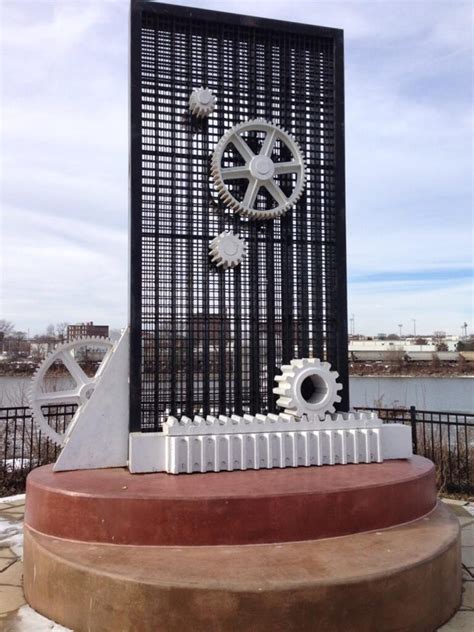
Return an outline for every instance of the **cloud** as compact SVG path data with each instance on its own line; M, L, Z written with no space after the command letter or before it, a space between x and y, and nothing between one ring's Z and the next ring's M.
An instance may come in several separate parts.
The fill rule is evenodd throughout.
M395 331L397 324L416 317L426 330L457 328L464 319L471 323L469 282L460 272L472 268L472 6L469 1L324 1L304 0L291 4L282 0L229 2L222 0L183 0L181 4L345 28L347 210L349 305L362 332ZM19 328L40 331L51 321L93 319L123 327L127 320L128 88L128 0L44 0L40 2L6 0L2 4L2 171L1 175L3 292L2 317L14 320Z
M127 236L125 231L104 226L102 222L43 214L9 206L5 209L9 219L3 247L4 275L3 288L6 299L4 307L7 317L17 323L25 322L30 323L31 328L39 330L51 321L65 321L96 320L119 327L126 321L126 304L127 280L125 263L127 258ZM122 268L123 274L116 274Z
M398 324L403 323L403 333L411 333L413 329L412 318L416 319L416 333L427 335L436 330L445 330L454 334L460 333L461 324L471 317L473 294L470 280L463 279L452 282L432 280L414 281L395 281L391 280L372 282L355 283L350 286L349 298L350 310L355 316L355 331L362 334L391 333L398 333Z

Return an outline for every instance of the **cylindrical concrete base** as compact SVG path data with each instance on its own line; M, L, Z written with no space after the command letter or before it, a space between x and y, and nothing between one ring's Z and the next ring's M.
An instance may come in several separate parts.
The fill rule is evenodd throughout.
M184 547L97 544L61 539L39 533L30 527L25 526L25 553L24 586L27 600L37 611L77 632L184 632L225 632L229 631L262 632L346 631L380 632L389 631L432 632L448 619L460 605L461 573L458 520L445 508L439 505L433 512L415 521L387 529L334 538L278 544Z
M227 545L276 543L327 538L386 528L421 518L436 506L435 470L432 462L419 456L404 460L391 460L380 463L213 473L173 476L162 474L131 475L125 468L77 471L54 473L51 466L37 468L28 475L25 520L28 526L43 534L71 540L117 544L170 546Z

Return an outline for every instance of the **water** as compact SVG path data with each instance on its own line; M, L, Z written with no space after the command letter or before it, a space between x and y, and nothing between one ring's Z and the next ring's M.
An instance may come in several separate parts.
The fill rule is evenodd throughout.
M352 406L387 407L415 405L419 409L438 411L449 411L474 412L474 377L401 377L350 377L350 397ZM27 405L27 393L31 379L27 377L0 377L0 407ZM70 381L63 377L54 379L54 384L46 386L48 390L59 390L64 389L71 385Z
M0 376L0 407L19 406L24 406L28 405L28 393L31 383L31 377ZM55 378L47 378L45 381L45 390L50 391L56 391L63 390L74 387L74 383L68 376Z
M401 406L406 407L413 405L422 410L457 412L474 412L474 377L370 377L360 377L352 376L350 380L350 398L351 406L385 407L389 408Z

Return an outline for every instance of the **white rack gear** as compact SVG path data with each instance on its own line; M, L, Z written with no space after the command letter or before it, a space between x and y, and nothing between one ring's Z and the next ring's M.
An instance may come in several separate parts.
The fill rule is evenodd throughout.
M173 474L203 472L235 471L239 470L355 464L364 463L379 463L387 459L411 458L412 454L411 427L401 424L384 424L374 413L350 413L327 415L322 423L318 420L300 419L284 413L278 415L270 414L219 416L168 418L161 433L130 433L130 469L132 473L163 471Z

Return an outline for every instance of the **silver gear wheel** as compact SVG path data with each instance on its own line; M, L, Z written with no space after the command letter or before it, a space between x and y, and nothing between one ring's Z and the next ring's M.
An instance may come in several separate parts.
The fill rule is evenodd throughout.
M38 368L33 376L28 395L29 404L33 414L33 418L39 429L56 444L63 445L67 432L61 434L49 425L47 420L41 408L48 405L69 404L77 404L76 412L68 427L70 429L95 389L99 378L111 355L114 345L109 339L96 337L87 338L80 338L58 346L53 352L49 354ZM69 390L44 392L44 379L49 368L58 360L61 360L77 387ZM94 376L89 378L80 366L73 353L77 349L85 346L102 347L106 348L106 352Z
M337 383L338 373L331 370L331 365L318 359L293 359L290 364L281 367L282 375L277 375L275 379L278 385L272 392L280 396L276 404L285 409L286 413L299 417L306 415L309 420L317 418L324 420L327 413L331 414L335 412L334 404L341 401L338 391L342 389L342 385Z
M231 231L224 231L212 240L209 245L211 260L218 267L225 269L233 268L239 265L247 253L247 243L240 237Z
M209 116L214 111L216 104L216 96L207 88L202 87L193 91L189 99L189 109L192 114L199 118L204 118Z
M239 124L228 130L216 145L211 162L211 174L219 196L228 206L242 215L254 219L274 219L284 214L297 202L303 191L305 183L305 162L299 145L295 139L279 126L261 119L254 119ZM244 161L243 165L222 167L222 163L225 151L231 144ZM265 136L258 153L254 153L242 135L248 132L264 132ZM277 140L290 151L291 160L276 162L271 158ZM237 199L227 186L228 181L246 180L248 183L242 199ZM258 192L263 187L274 201L275 206L268 208L255 208ZM295 174L292 191L288 196L282 189L276 177L286 174Z

